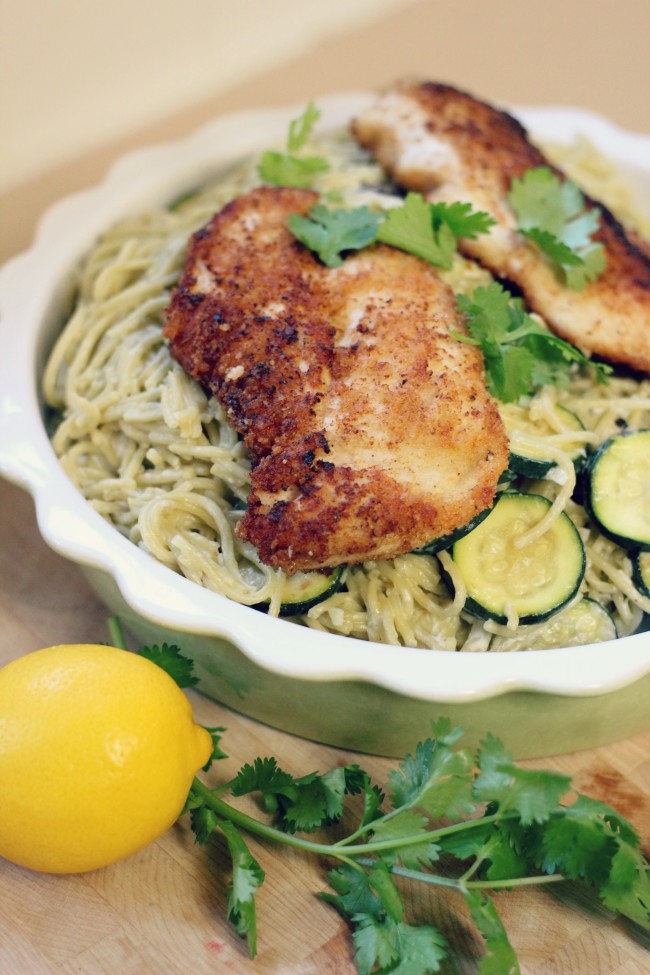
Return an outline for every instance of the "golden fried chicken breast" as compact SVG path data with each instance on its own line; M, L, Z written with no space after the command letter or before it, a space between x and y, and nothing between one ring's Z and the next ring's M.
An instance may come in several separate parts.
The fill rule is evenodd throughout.
M165 329L172 353L184 369L225 405L231 422L241 434L253 458L251 496L237 533L257 547L263 562L291 572L396 556L459 529L492 503L500 474L508 464L508 443L497 408L486 390L480 352L450 336L451 329L463 330L451 291L426 262L383 245L375 245L347 258L341 267L327 268L286 229L289 213L306 214L317 198L312 191L261 187L227 205L191 242L186 268L168 309Z
M491 214L497 222L488 234L459 242L466 255L476 259L499 277L510 280L520 288L529 306L542 315L552 330L584 351L644 372L650 372L650 263L648 255L603 206L600 230L593 237L605 246L607 268L600 278L579 292L566 287L543 255L517 232L515 216L507 197L512 179L535 167L552 165L528 140L526 132L513 117L446 84L402 82L382 95L352 123L358 142L371 151L399 185L422 193L429 201L464 201ZM586 198L588 208L597 202Z

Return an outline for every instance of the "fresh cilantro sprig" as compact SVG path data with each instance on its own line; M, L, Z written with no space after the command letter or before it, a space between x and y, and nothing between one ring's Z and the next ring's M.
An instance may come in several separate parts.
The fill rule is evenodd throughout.
M197 794L194 787L190 792L183 812L189 812L191 827L198 843L205 844L217 829L225 837L232 865L232 876L227 888L227 918L241 937L246 939L250 956L254 958L257 950L257 934L255 893L265 879L265 872L250 851L238 828L230 819L221 816Z
M303 113L296 119L290 121L287 139L287 150L291 153L296 153L303 149L312 133L314 127L321 116L321 112L315 104L311 100L307 105Z
M573 364L589 365L595 370L597 381L602 382L611 371L610 367L587 358L575 347L556 336L523 309L523 304L498 283L493 282L486 286L476 288L472 296L457 295L457 304L465 319L469 336L455 332L455 337L461 341L479 346L483 354L488 387L493 394L503 402L511 402L545 384L561 385L567 382Z
M563 180L547 166L528 169L522 177L513 179L509 194L509 200L517 216L519 231L538 247L563 274L566 285L575 290L582 290L588 282L596 280L606 267L606 256L602 244L592 239L600 224L601 216L598 207L587 208L584 196L578 187L569 179Z
M181 688L185 688L195 686L199 680L192 674L193 662L184 656L177 645L164 643L160 646L156 645L146 646L139 651L140 655L156 664L168 673Z
M287 225L292 234L307 247L318 255L322 262L330 267L340 266L343 262L342 254L347 251L360 249L374 242L380 217L365 206L352 209L330 209L322 204L315 204L306 217L296 213L288 215Z
M481 211L474 211L469 203L456 202L451 204L426 202L420 193L409 192L402 206L391 209L378 227L377 240L413 254L442 269L451 269L457 246L457 240L462 237L473 239L480 234L486 233L495 222L491 216Z
M245 764L232 782L231 789L233 796L241 796L255 792L261 793L266 810L273 814L276 822L282 829L291 832L299 831L310 832L325 823L335 822L343 815L343 796L358 794L366 784L365 773L356 765L338 767L323 775L312 773L296 778L281 770L273 758L261 759L257 758L253 765Z
M382 214L370 211L368 207L329 209L321 203L314 206L305 217L293 213L288 220L288 227L296 237L330 267L341 266L344 251L361 249L375 242L381 242L412 254L442 269L451 268L457 247L457 240L462 237L474 239L478 234L487 232L495 221L483 211L474 211L469 203L429 203L418 193L412 192L407 194L403 203Z
M499 740L488 734L475 754L460 745L461 731L444 719L433 724L433 736L422 743L389 776L388 798L357 765L295 778L267 758L244 766L227 786L234 796L258 792L271 822L250 816L223 798L226 785L214 790L196 779L189 798L198 842L207 839L206 821L222 831L224 823L233 823L240 834L245 832L340 861L328 875L331 889L320 895L350 923L359 975L394 972L418 975L438 971L448 946L435 924L413 924L394 878L446 887L464 899L486 946L480 973L519 973L518 962L489 891L575 880L597 889L604 904L650 930L650 878L638 837L631 825L605 804L572 793L570 778L554 772L519 768ZM314 841L298 834L342 820L345 796L355 796L357 825L335 842ZM239 885L238 916L246 916L249 932L254 914L254 895L261 868L245 860L251 876ZM445 854L445 872L436 872L437 861Z
M309 102L301 116L290 122L286 144L286 153L268 149L262 154L258 168L258 173L263 181L272 185L299 188L309 188L318 174L329 171L330 165L324 157L301 154L321 113L313 102Z
M339 862L328 874L330 889L319 896L345 918L351 929L357 970L362 975L427 975L438 971L449 950L436 923L414 923L400 889L405 881L440 886L464 900L486 948L478 970L479 975L520 975L518 961L491 895L492 891L573 881L595 888L605 906L650 931L650 869L633 826L609 806L573 791L570 778L552 771L520 768L498 739L488 734L475 753L462 745L462 731L443 718L433 723L431 737L421 743L389 775L386 793L356 764L296 777L281 769L274 758L258 758L244 765L231 780L214 789L195 777L185 807L198 843L205 844L215 830L223 835L232 861L227 893L227 917L255 957L257 946L256 893L266 876L243 835L249 834ZM189 660L179 672L180 650L147 653L153 661L186 679L193 666ZM256 793L261 799L265 817L252 816L223 797L228 791L235 798ZM301 834L324 830L337 822L336 839L313 839ZM116 645L125 646L118 621L111 621L111 634ZM354 824L341 838L342 822ZM438 860L444 855L444 871L438 871Z
M377 240L412 254L438 267L445 269L451 268L456 247L456 236L448 223L439 217L435 221L432 204L426 202L420 194L412 192L407 194L403 205L389 210L383 222L378 227Z

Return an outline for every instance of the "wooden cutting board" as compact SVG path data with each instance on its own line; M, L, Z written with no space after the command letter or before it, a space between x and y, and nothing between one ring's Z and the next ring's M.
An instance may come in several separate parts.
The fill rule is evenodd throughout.
M419 74L448 81L493 98L519 104L562 103L594 109L635 130L648 128L647 61L643 45L648 19L647 0L600 6L595 17L592 3L547 0L542 18L536 6L502 0L475 5L421 0L372 25L350 30L344 38L325 37L321 45L220 97L207 97L205 103L147 125L118 144L108 145L2 194L0 255L3 260L29 243L38 214L59 196L95 183L119 154L134 147L180 136L221 113L264 104L287 104L331 91L378 88L403 74ZM259 958L250 963L244 946L225 922L227 861L218 838L202 849L195 845L186 823L181 823L148 849L103 871L82 876L48 877L27 872L0 860L0 975L214 975L354 975L351 942L344 922L314 895L326 886L327 863L263 844L251 844L268 877L258 895ZM39 539L31 501L18 490L0 481L0 663L50 643L106 641L105 612L76 570L48 550ZM520 959L523 975L649 975L650 947L587 897L556 887L551 891L502 893L495 899ZM574 775L577 788L613 804L635 823L650 854L650 737L649 733L603 748L545 761L541 765ZM300 773L358 759L381 782L393 762L350 755L265 728L192 693L198 720L229 728L223 744L231 758L215 766L211 782L258 755L275 755L288 770ZM482 946L457 900L447 894L420 892L408 907L419 920L434 917L450 943L450 956L441 969L443 975L474 975Z
M328 862L252 840L251 847L267 875L258 897L258 958L250 962L244 945L225 921L228 857L217 835L204 847L196 846L186 821L181 821L156 843L125 861L86 875L55 877L35 874L0 860L0 975L156 975L232 973L236 975L354 975L350 936L343 919L314 895L327 887ZM0 481L0 665L22 653L59 642L106 641L106 613L77 570L46 548L38 535L31 500L20 490ZM649 975L650 941L614 919L593 897L570 886L541 891L502 892L494 898L520 960L523 975ZM350 754L266 728L191 692L198 721L228 728L223 743L229 759L215 764L208 777L214 785L257 756L275 755L286 770L299 774L357 761L382 783L393 761ZM650 732L614 745L535 763L573 776L577 789L612 804L635 824L650 854ZM456 895L432 890L407 895L408 910L420 921L434 920L449 942L449 956L441 968L442 975L473 975L483 947Z

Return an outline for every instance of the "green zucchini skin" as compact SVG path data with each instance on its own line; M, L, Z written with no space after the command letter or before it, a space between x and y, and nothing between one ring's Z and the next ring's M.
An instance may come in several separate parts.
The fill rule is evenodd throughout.
M495 636L490 645L490 650L501 652L558 648L617 640L618 634L615 620L607 608L597 601L589 597L582 597L550 618L541 628L533 628L533 633L529 632L530 628L520 627L511 637Z
M572 496L572 500L581 507L586 507L586 499L588 491L588 475L587 471L588 459L586 457L584 466L581 470L576 472L576 481Z
M591 455L587 467L587 482L584 500L586 509L605 536L627 550L650 551L650 430L628 430L609 438Z
M317 572L297 573L293 576L288 576L284 582L284 588L280 611L280 616L287 616L300 615L306 612L313 606L323 601L338 591L342 583L345 566L342 565L326 572ZM270 603L266 601L255 605L256 609L267 612Z
M446 535L435 538L425 545L420 548L414 550L414 554L423 554L432 555L451 548L454 543L475 529L490 513L493 507L492 505L480 512L469 522L455 531Z
M552 503L541 495L506 492L499 499L490 514L478 528L454 544L452 556L465 585L467 594L464 610L469 614L481 619L490 619L506 624L508 604L517 613L520 625L544 622L569 603L580 590L586 567L586 555L578 530L569 517L562 512L542 538L521 548L514 546L515 538L541 520Z
M527 454L511 451L509 459L508 469L511 474L533 480L543 480L555 465L553 460L535 457ZM584 430L584 426L576 414L561 405L557 405L553 408L563 419L569 429ZM577 473L583 468L586 461L586 449L579 448L570 453Z
M517 477L523 477L530 480L543 480L556 464L552 461L534 459L521 454L511 453L509 457L508 470L511 474L513 479ZM588 455L586 451L578 456L572 458L575 471L578 476L588 462Z
M637 551L634 555L632 562L633 569L632 574L633 583L642 595L650 599L650 551Z
M552 461L534 459L521 454L511 452L509 456L508 467L509 472L515 477L523 477L532 480L541 480L545 478L554 465Z

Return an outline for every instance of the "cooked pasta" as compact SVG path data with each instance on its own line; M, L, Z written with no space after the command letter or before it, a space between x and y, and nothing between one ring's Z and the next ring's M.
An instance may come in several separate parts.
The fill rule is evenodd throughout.
M188 237L227 201L257 184L256 161L251 159L210 186L176 204L121 221L101 238L80 267L75 307L50 356L44 376L44 396L57 417L51 441L65 471L92 506L130 540L176 572L201 585L248 606L262 604L274 615L279 614L284 574L261 563L256 551L234 534L248 495L250 460L216 399L212 399L172 361L162 335L163 313L182 270ZM434 555L410 553L391 560L346 568L342 588L293 621L301 625L382 643L454 651L514 650L590 641L590 631L568 624L570 606L556 614L553 623L519 626L516 612L507 610L507 625L473 620L464 613L465 587L453 560L446 551ZM629 554L599 533L574 499L575 473L571 452L595 447L624 424L650 428L650 382L615 377L606 385L597 385L589 374L577 371L568 387L546 387L528 400L504 408L515 417L511 446L540 452L554 463L541 481L520 481L519 490L544 494L552 503L547 515L521 539L521 545L541 534L565 511L577 527L586 550L587 568L579 595L596 599L612 614L619 636L634 631L650 603L633 585ZM331 160L331 171L318 177L315 189L335 195L345 204L389 207L397 201L378 166L367 157L343 131L311 147ZM583 142L576 149L561 150L563 166L629 221L633 206L608 164ZM459 258L445 277L455 290L469 292L490 278L472 262ZM553 409L559 403L580 418L585 430L563 429Z

